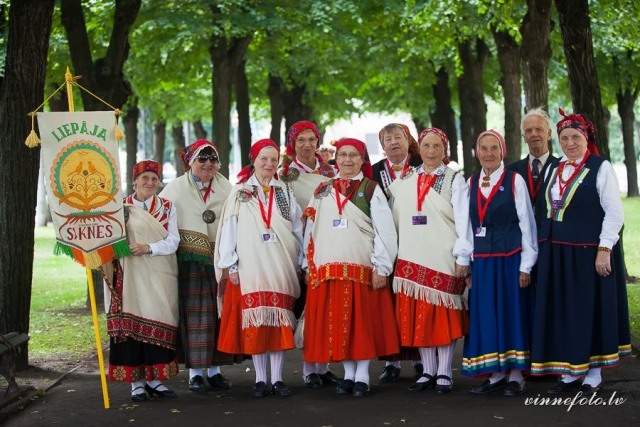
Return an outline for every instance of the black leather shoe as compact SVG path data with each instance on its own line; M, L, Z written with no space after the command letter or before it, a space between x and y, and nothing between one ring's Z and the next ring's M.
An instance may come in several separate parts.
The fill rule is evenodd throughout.
M253 397L258 398L262 398L267 396L269 392L266 382L260 381L255 384L253 392Z
M369 390L369 386L366 383L362 382L356 382L353 388L353 396L356 397L364 397L369 394L370 388Z
M133 393L141 389L146 391L146 387L139 386L132 390L131 399L132 402L140 402L147 401L148 399L147 393L143 391L144 392L138 393Z
M594 394L596 392L600 389L600 386L599 385L594 387L588 384L583 384L580 386L580 390L583 394L588 395Z
M336 387L336 394L341 395L353 394L352 393L355 385L354 381L350 380L339 380Z
M291 393L289 389L284 382L280 381L278 381L272 385L272 393L277 396L282 398L284 397L288 397L292 394Z
M195 376L189 380L189 390L196 393L205 393L207 392L207 388L203 379L201 375L197 375Z
M211 389L226 390L230 389L230 383L224 378L222 374L217 374L211 377L207 376L207 381Z
M567 383L563 382L559 380L555 383L553 387L546 392L549 394L562 394L571 392L576 391L580 388L581 384L579 380L575 380L571 382Z
M507 383L507 379L506 377L492 384L491 384L489 379L485 380L483 383L478 386L471 388L469 392L476 395L482 395L497 391L502 389L506 387Z
M161 398L167 398L174 399L178 397L176 393L172 390L167 388L164 390L158 390L158 387L162 386L164 384L159 384L155 387L152 388L152 387L147 384L145 384L145 389L147 393L151 396L157 396Z
M416 382L410 386L407 388L411 391L423 391L429 389L433 389L435 384L435 379L432 375L426 374L421 374L420 378L421 377L423 377L427 379L427 381L420 382Z
M400 374L400 369L392 365L387 365L384 369L382 373L379 377L379 384L385 384L397 382Z
M422 363L416 363L415 365L414 363L415 378L416 382L422 375L424 370L423 367Z
M505 397L515 397L520 396L524 393L525 387L525 382L509 381L506 386L503 393Z
M313 373L308 375L307 375L304 380L305 386L308 388L314 389L318 389L322 387L323 386L323 382L319 374Z
M434 379L436 383L434 387L435 392L440 395L446 394L452 391L452 378L446 375L437 375ZM445 380L449 382L448 384L438 384L436 381L440 379Z
M336 385L340 379L334 375L331 371L327 371L327 372L323 374L319 374L320 379L321 378L323 385Z

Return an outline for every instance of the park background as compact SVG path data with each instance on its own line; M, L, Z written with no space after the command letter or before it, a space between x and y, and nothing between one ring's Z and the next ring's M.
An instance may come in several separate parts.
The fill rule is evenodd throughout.
M0 334L14 331L30 333L28 360L31 364L61 370L95 356L84 270L65 257L53 257L54 233L46 224L46 208L39 171L39 151L23 146L31 125L27 115L63 82L67 65L85 87L124 111L120 122L125 132L121 160L124 188L130 191L132 164L149 157L164 163L166 179L184 171L177 153L197 137L209 137L218 145L226 174L247 163L248 148L254 140L268 136L284 145L284 130L299 119L314 119L324 131L324 144L345 135L363 138L378 157L377 131L390 120L406 123L414 133L429 125L444 128L453 144L452 156L469 175L476 166L471 150L476 134L491 126L505 133L509 148L508 163L525 155L519 120L526 109L542 106L557 120L559 107L585 114L596 123L600 151L613 162L620 182L625 210L624 247L629 279L628 291L634 342L640 334L640 204L637 175L640 123L636 118L640 88L640 2L633 0L448 0L436 1L326 0L275 1L137 0L0 0L0 203ZM76 90L76 110L101 110L101 104ZM65 93L46 102L46 111L67 110ZM18 365L28 364L25 351Z

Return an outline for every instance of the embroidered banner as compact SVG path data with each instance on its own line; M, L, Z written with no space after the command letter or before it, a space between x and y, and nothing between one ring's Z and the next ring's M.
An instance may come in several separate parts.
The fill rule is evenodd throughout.
M113 111L99 112L54 112L37 114L42 145L41 154L46 177L45 187L57 239L55 254L65 253L81 264L89 268L96 268L110 260L130 254L126 238L118 159L118 145L114 137L115 115Z

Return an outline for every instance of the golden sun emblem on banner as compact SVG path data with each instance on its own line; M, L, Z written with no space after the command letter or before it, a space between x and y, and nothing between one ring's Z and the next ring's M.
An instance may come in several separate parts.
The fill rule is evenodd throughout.
M116 163L112 156L99 145L89 141L77 141L64 147L56 156L52 164L50 177L52 192L59 199L59 203L87 212L96 209L114 201L119 189L119 183Z

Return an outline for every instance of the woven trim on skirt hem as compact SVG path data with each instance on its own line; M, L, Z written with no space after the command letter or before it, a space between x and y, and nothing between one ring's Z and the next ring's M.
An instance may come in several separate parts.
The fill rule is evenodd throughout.
M607 355L595 355L589 357L589 362L581 364L575 364L568 362L559 361L547 362L531 362L531 375L537 375L556 374L578 376L585 375L589 369L604 367L612 367L618 364L621 357L627 356L631 354L631 344L618 346L618 352Z
M470 358L463 358L461 373L468 376L473 376L498 372L508 371L514 369L525 370L529 370L530 364L530 351L509 350L502 353L491 353Z
M177 375L179 371L178 362L174 360L168 363L161 363L152 365L140 366L109 365L108 376L111 381L120 381L128 383L144 380L149 381L156 380L163 381L171 378Z

